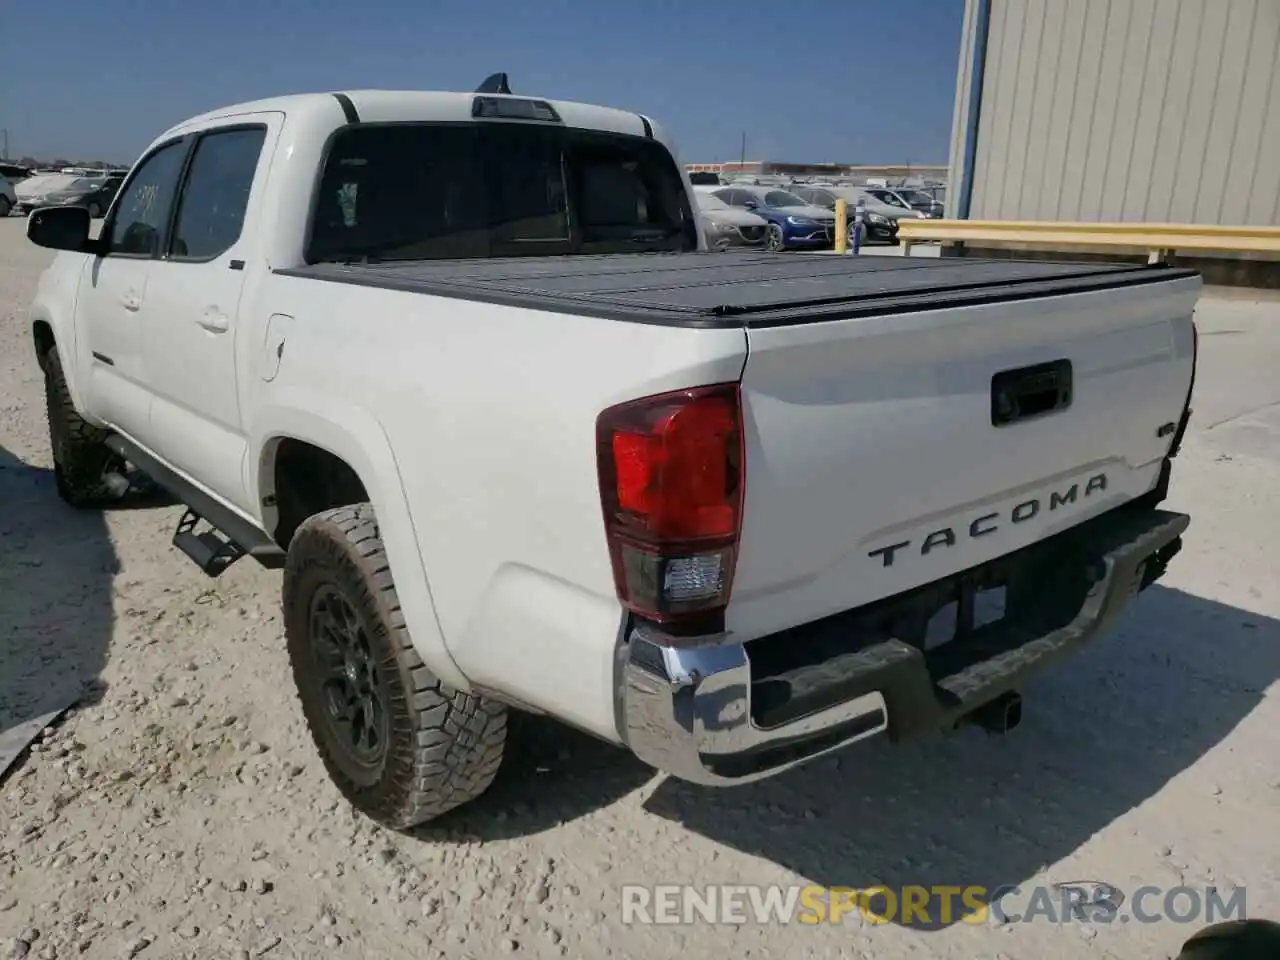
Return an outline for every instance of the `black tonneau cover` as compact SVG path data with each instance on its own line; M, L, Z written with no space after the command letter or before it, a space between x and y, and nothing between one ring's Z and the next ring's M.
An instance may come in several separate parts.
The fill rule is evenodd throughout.
M1112 288L1196 276L1196 271L1159 265L941 258L699 252L693 253L539 257L474 260L443 260L340 264L328 263L278 270L278 274L558 312L681 326L767 326L944 308Z

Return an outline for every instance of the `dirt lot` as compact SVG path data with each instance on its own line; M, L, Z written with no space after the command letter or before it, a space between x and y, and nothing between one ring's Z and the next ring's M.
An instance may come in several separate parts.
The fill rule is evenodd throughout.
M1280 509L1280 303L1210 298L1200 308L1203 354L1194 429L1180 458L1170 506L1194 514L1186 550L1113 635L1027 690L1025 723L1005 740L972 731L898 747L860 747L759 786L713 793L663 779L622 753L544 721L519 722L498 785L478 804L413 836L386 834L353 813L329 784L312 752L291 687L277 609L279 577L247 561L211 582L168 545L178 509L167 506L77 514L53 495L40 376L32 354L25 311L48 255L24 243L20 219L0 223L0 731L76 694L80 706L0 783L0 957L361 957L559 957L1167 957L1192 929L1174 922L1055 926L1050 922L973 925L933 917L929 929L850 918L845 925L637 926L622 923L620 887L626 883L1022 885L1096 879L1118 885L1246 885L1249 914L1280 916Z

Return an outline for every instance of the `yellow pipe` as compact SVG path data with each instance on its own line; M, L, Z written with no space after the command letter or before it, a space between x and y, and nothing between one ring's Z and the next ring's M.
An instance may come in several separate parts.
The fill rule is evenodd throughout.
M847 253L848 237L848 220L847 201L841 198L836 200L835 213L835 228L836 232L834 237L835 251L838 255Z

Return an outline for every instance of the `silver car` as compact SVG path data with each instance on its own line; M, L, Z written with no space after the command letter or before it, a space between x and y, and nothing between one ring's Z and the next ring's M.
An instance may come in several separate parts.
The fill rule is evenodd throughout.
M744 209L732 207L708 190L695 188L694 193L709 248L724 250L736 247L757 247L763 245L767 237L768 221Z

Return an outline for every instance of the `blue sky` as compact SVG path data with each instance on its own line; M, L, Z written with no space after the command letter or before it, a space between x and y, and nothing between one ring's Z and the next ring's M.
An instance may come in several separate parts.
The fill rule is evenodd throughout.
M129 162L163 128L183 118L228 103L291 92L367 88L472 90L489 72L507 70L514 92L605 104L650 113L673 132L683 162L737 159L744 128L749 159L863 162L947 162L963 0L499 0L60 0L6 3L0 39L0 127L8 129L11 154Z

